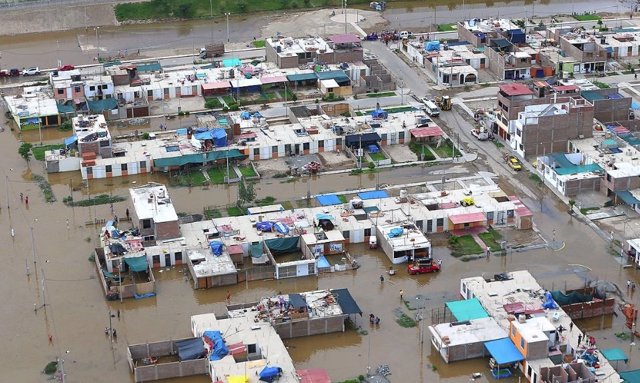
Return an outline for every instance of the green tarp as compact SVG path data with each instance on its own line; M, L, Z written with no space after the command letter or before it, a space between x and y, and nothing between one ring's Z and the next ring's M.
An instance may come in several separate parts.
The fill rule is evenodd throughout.
M267 246L272 252L279 253L285 253L297 251L298 247L299 237L288 237L286 238L277 238L266 240L265 242Z
M620 372L620 377L627 383L640 383L640 369L635 369L637 370L632 370L628 371Z
M106 111L114 110L118 108L117 101L115 98L106 99L91 101L87 101L89 108L92 113L102 113Z
M593 296L588 294L584 294L574 291L568 294L564 294L563 292L559 291L551 291L551 294L554 300L558 305L562 306L577 303L589 302L593 300Z
M148 262L146 256L140 256L138 257L125 257L124 259L126 264L127 264L131 271L138 272L148 271Z
M191 154L173 157L154 159L154 167L172 167L183 166L187 164L201 164L205 162L210 162L225 159L228 157L230 159L242 158L245 156L237 149L233 149L229 150L224 150L207 152L206 154L196 153L198 154Z
M255 258L259 258L263 256L262 243L258 243L256 244L252 244L250 247L250 252L251 256Z

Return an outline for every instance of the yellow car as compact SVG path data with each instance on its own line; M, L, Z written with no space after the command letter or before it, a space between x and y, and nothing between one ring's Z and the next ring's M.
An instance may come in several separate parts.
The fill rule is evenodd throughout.
M517 171L521 171L522 169L522 165L518 159L514 156L508 156L508 161L507 159L508 164L513 170Z

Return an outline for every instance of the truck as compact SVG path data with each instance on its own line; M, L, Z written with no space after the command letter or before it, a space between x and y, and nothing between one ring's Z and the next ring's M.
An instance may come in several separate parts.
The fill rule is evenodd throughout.
M222 56L225 52L224 42L217 42L219 43L208 44L204 47L200 49L200 53L199 55L201 59L211 58L216 57Z
M452 108L452 101L450 97L451 96L438 96L435 98L435 102L442 111L450 111Z
M480 141L484 141L489 140L491 136L484 126L480 125L471 130L471 134L477 139Z
M439 116L440 110L436 104L432 101L426 97L422 99L422 103L424 104L426 113L431 117L435 117Z

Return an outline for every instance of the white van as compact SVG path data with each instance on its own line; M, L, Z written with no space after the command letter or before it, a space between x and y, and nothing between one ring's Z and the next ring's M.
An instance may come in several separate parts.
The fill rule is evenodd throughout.
M399 37L402 39L408 39L411 34L410 32L406 31L402 31L399 33Z
M431 100L427 100L422 103L424 103L427 114L432 117L436 117L440 115L440 110L436 104L432 101Z

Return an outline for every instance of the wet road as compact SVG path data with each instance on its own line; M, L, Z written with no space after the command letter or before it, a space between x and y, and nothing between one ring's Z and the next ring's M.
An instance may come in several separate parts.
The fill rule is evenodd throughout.
M99 52L102 57L126 54L131 57L137 57L137 50L143 56L174 54L176 49L189 53L213 40L226 40L226 19L216 19L212 20L200 20L155 24L144 24L80 29L71 31L48 33L42 36L37 34L0 37L1 66L21 68L31 66L56 67L60 59L63 63L82 64L90 64ZM428 30L427 25L454 22L464 17L521 17L530 16L532 11L536 16L546 16L563 13L591 11L606 12L624 12L624 8L618 1L606 0L595 3L587 0L571 1L527 1L494 2L488 3L451 1L448 6L438 6L436 13L432 7L420 7L418 2L397 3L382 14L390 23L390 27L395 29L414 28ZM247 42L260 35L262 27L272 20L284 17L279 14L266 14L268 15L231 16L229 20L229 38L231 42Z

